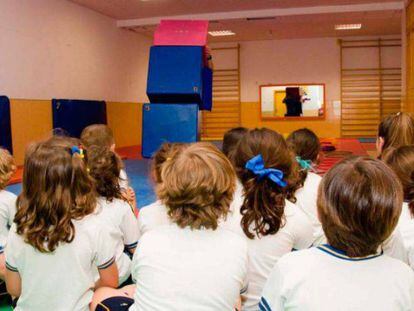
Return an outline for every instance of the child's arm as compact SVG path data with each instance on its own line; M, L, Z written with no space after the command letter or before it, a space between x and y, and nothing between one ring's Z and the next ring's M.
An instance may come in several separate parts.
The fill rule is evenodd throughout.
M11 271L10 269L6 269L5 275L6 285L7 290L10 295L14 297L19 297L21 294L21 279L20 274L16 271Z
M124 205L123 208L124 208L123 213L123 217L121 225L121 230L123 234L123 238L125 247L132 255L134 253L138 243L139 233L138 228L138 224L137 220L135 216L131 211L128 206Z
M98 270L100 278L99 279L95 284L95 289L102 287L107 287L116 288L119 286L118 281L118 270L117 266L115 262L113 262L110 266Z

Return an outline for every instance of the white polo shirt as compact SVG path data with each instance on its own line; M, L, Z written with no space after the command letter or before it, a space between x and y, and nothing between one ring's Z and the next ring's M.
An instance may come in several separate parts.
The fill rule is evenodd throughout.
M313 239L313 229L311 224L302 211L294 204L286 200L285 211L285 224L276 234L264 236L260 238L256 237L252 240L246 237L240 225L242 217L240 210L243 203L243 189L240 182L237 187L235 198L232 207L233 211L222 227L228 228L242 237L247 241L249 252L249 265L248 274L249 286L247 290L243 295L244 301L243 306L243 310L257 310L260 297L263 287L272 269L278 260L285 254L290 252L294 249L298 250L308 248L312 245Z
M412 216L407 202L403 202L402 210L397 228L401 233L403 241L408 253L408 261L411 267L414 269L414 217Z
M16 204L17 196L10 192L1 189L0 194L0 254L4 252L4 248L5 248L10 227L13 223L14 218L16 211Z
M125 190L129 188L129 182L127 174L125 170L123 169L120 170L119 181L119 185L121 189L125 189Z
M97 216L105 225L116 247L116 262L118 267L119 277L119 284L121 284L127 280L131 273L131 260L129 256L125 254L124 249L132 249L136 248L138 241L138 229L137 220L129 204L123 200L115 199L111 202L102 197L98 199Z
M105 269L115 261L114 247L104 226L94 215L89 215L81 220L73 221L75 228L75 237L71 243L61 243L53 253L41 253L25 242L23 238L15 232L15 225L11 228L5 252L7 269L20 273L22 284L22 291L15 310L22 311L71 310L88 311L92 299L95 282L94 273L94 268Z
M325 244L319 248L313 248L288 254L279 260L272 272L264 288L259 308L262 311L281 311L286 310L315 311L352 311L403 311L414 310L414 272L405 264L386 255L377 254L363 258L349 258L344 253Z
M140 209L138 220L138 224L139 238L143 236L143 234L159 226L166 225L171 223L170 219L167 213L167 209L165 205L159 200Z
M303 187L297 190L295 194L297 201L295 202L296 206L302 210L312 224L313 230L314 240L314 244L319 244L324 235L323 231L322 226L318 218L317 209L317 198L319 185L321 181L322 177L312 172L308 172Z
M146 233L141 239L133 259L132 274L137 286L134 305L128 310L137 311L180 311L185 310L222 311L233 311L241 292L246 288L247 262L247 245L245 239L221 227L215 230L192 230L188 228L183 229L174 224L157 227Z

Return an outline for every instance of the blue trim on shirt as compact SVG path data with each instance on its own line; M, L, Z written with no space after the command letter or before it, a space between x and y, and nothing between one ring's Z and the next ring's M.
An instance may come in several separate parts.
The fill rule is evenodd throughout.
M6 268L11 271L14 272L18 272L18 269L15 267L14 267L11 265L6 261Z
M100 270L105 269L112 265L115 261L115 257L112 257L112 258L103 264L98 266L99 271Z
M272 311L271 307L270 306L264 297L261 297L261 299L259 305L259 310L262 311Z
M138 243L138 241L135 242L127 245L124 245L125 248L129 250L137 247Z
M375 254L364 257L350 257L345 254L347 253L343 251L335 248L328 244L324 244L319 246L316 248L332 256L343 260L354 261L363 261L373 259L383 255L383 251L380 253Z
M5 249L3 246L0 246L0 254L3 254Z

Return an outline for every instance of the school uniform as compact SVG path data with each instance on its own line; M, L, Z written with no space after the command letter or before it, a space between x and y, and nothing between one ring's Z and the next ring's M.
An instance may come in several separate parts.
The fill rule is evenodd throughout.
M167 208L159 199L157 201L140 209L140 213L138 219L138 226L139 238L143 236L147 232L159 226L166 225L171 223L170 219L167 213Z
M138 227L136 218L129 204L123 200L114 198L112 202L105 200L107 199L102 197L98 199L98 205L96 214L106 227L114 244L116 245L115 250L116 259L119 275L119 284L124 283L129 277L131 273L131 258L123 251L136 248L138 241Z
M317 209L317 198L319 185L321 181L322 177L312 172L308 172L303 187L297 190L295 194L296 200L295 205L306 215L308 219L311 223L313 228L314 244L320 244L320 242L324 237L322 226L318 218Z
M10 192L1 189L0 194L0 254L2 254L6 245L9 230L13 222L15 216L16 210L16 204L17 196Z
M243 188L240 182L238 182L235 198L232 207L233 211L222 227L228 228L232 231L241 236L247 241L249 257L249 265L248 274L249 286L247 290L243 295L244 301L242 309L248 311L253 310L257 310L262 290L265 283L273 267L276 263L283 255L292 251L311 247L313 240L313 232L312 225L302 211L294 204L286 200L285 211L285 220L284 225L276 234L258 237L256 235L253 240L246 237L240 224L242 217L240 210L243 203Z
M414 273L407 265L380 252L363 258L350 258L343 252L328 245L323 245L310 249L291 253L281 258L275 266L264 288L259 307L260 311L306 310L331 311L365 311L369 310L382 311L403 311L414 310Z
M92 299L95 280L93 271L95 267L99 269L105 269L115 262L114 248L107 232L102 224L94 215L89 215L80 220L72 220L75 228L74 240L70 243L61 243L53 253L41 253L30 245L24 242L24 238L16 233L14 224L11 228L5 252L6 260L6 268L11 271L18 272L21 278L22 286L22 291L15 310L20 311L40 311L71 310L88 311Z
M408 261L410 266L414 269L414 218L411 213L408 204L408 202L404 202L402 207L402 211L399 220L397 228L401 233L402 239L407 250L408 254Z
M119 181L119 185L121 189L127 190L129 187L129 183L127 174L125 170L123 169L120 170Z
M223 311L233 311L241 293L246 289L247 261L247 245L244 239L230 231L219 227L215 230L207 229L195 230L188 228L181 228L174 224L169 224L152 229L144 234L133 257L132 274L137 286L133 304L129 310L134 311L180 311L184 310Z

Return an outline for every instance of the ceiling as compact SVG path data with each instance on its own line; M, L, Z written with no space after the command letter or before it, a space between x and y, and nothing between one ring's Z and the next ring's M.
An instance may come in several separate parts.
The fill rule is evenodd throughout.
M317 13L300 15L290 14L262 19L232 18L210 21L209 30L233 30L237 35L226 37L209 37L210 42L262 40L294 38L327 37L395 35L401 34L401 23L402 11L395 9L362 11L346 12ZM137 20L150 18L209 13L219 13L239 11L246 11L276 9L307 8L326 6L340 6L345 5L350 7L361 4L374 3L395 3L395 0L252 0L122 0L69 0L118 20ZM145 36L152 36L156 25L139 24L126 27ZM334 24L361 23L363 29L347 31L335 31Z
M223 12L277 8L286 8L305 7L335 5L346 5L370 3L379 3L394 2L397 0L145 0L69 0L113 18L118 19L126 19L145 18L159 16L167 16L219 12Z

